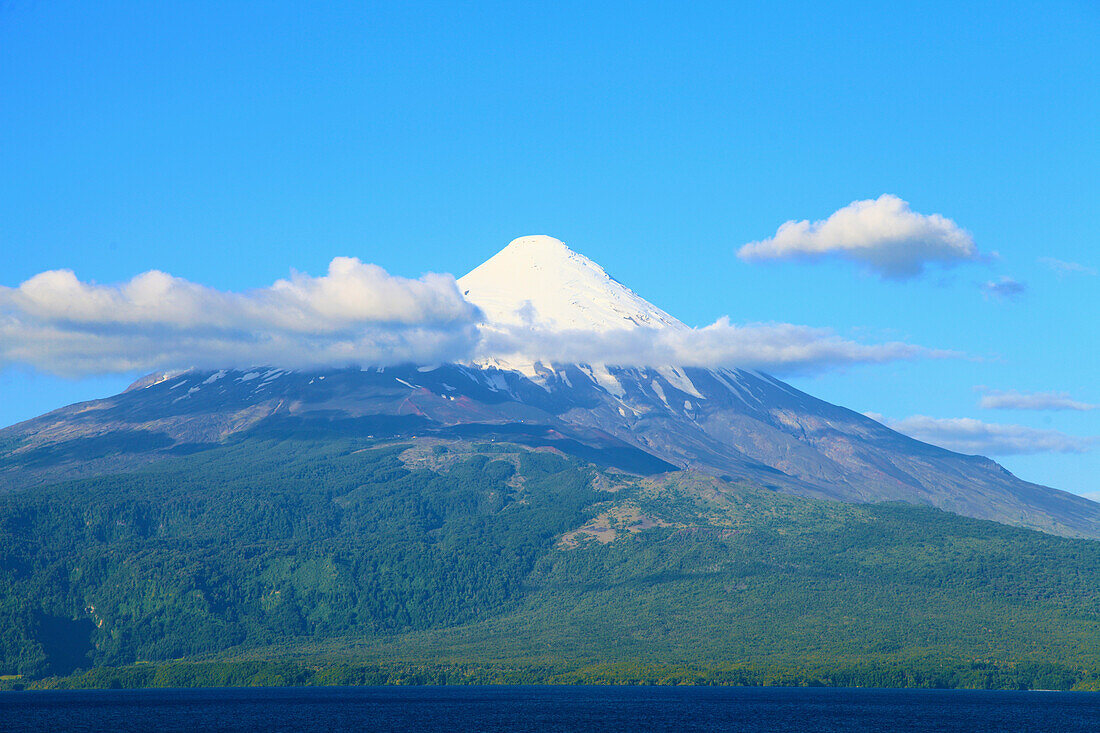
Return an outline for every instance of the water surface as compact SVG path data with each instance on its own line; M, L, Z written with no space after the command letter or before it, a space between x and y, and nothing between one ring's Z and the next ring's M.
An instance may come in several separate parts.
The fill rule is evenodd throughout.
M1055 731L1062 733L1100 730L1100 694L921 690L671 687L398 687L209 689L0 692L0 729L7 731L320 731L378 730L383 731L663 731L808 732L910 731L914 732Z

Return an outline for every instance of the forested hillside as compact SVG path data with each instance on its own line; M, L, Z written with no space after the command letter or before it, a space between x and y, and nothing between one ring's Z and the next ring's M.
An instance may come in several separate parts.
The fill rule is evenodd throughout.
M805 499L680 471L644 479L598 468L541 448L457 440L389 444L361 438L315 439L258 437L162 461L139 471L45 486L0 496L0 673L33 678L142 662L257 660L322 665L501 667L520 679L636 680L671 665L708 679L752 681L769 670L819 678L867 665L896 670L1001 669L1053 664L1065 687L1100 671L1100 546L902 504L854 505Z

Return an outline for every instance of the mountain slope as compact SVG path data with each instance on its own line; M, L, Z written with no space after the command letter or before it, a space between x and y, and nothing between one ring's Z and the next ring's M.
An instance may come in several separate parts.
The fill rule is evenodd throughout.
M519 353L472 364L302 371L269 368L153 374L116 397L71 406L0 431L0 489L14 490L49 481L125 469L172 454L210 448L233 436L295 425L336 435L348 430L383 435L525 435L528 444L549 444L603 466L644 473L689 468L792 493L856 502L894 500L933 505L953 512L1071 536L1100 537L1100 503L1019 480L988 458L961 455L907 438L866 417L814 398L766 374L746 370L546 363ZM611 278L601 267L550 237L521 237L459 281L465 295L485 313L488 330L530 326L557 332L598 333L688 328Z
M891 500L933 505L953 512L1073 536L1100 537L1100 504L1067 493L1021 481L989 459L958 454L907 438L860 414L820 401L766 375L738 370L621 368L575 365L543 370L538 381L521 374L489 367L444 365L431 369L411 367L290 372L279 370L188 372L174 375L110 398L68 407L0 432L0 489L15 490L52 481L127 469L169 456L209 449L234 436L253 434L304 434L423 437L482 436L524 440L531 445L549 445L602 466L644 474L688 468L791 493L856 502Z
M933 505L953 512L1071 536L1100 537L1100 504L1067 493L1021 481L987 458L960 455L905 437L864 416L817 399L765 374L746 370L547 363L519 352L466 364L293 372L270 368L156 374L140 381L120 396L64 408L0 432L0 490L139 465L169 453L203 450L239 434L305 425L336 435L348 430L389 435L525 435L529 444L551 444L604 466L645 473L690 468L792 493L856 502L894 500ZM537 328L549 333L651 333L688 328L611 278L601 267L551 237L521 237L458 282L464 293L486 315L486 331Z
M247 437L195 455L169 458L138 471L40 487L0 498L0 674L39 675L146 660L303 659L312 667L344 661L389 665L506 665L530 682L609 665L596 679L624 681L651 667L690 665L703 681L716 672L766 670L834 679L838 670L883 666L904 672L875 684L905 684L914 671L932 671L927 684L953 684L950 670L963 669L965 684L982 684L987 671L1041 663L1070 681L1035 683L1010 673L995 685L1065 686L1100 669L1098 601L1100 546L906 505L862 505L804 499L685 471L640 479L509 441L420 438L416 441L315 437Z

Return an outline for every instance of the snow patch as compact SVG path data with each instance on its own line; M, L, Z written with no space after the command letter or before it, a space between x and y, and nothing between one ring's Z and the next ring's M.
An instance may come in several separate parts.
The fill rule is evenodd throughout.
M222 378L227 374L227 370L220 370L215 373L202 382L203 385L209 385Z
M762 404L760 398L749 389L744 383L740 375L725 369L713 369L709 372L713 377L727 388L730 393L737 397L745 404L749 406L753 406L750 399L759 405Z
M658 373L672 386L684 393L689 394L700 399L706 399L695 387L688 376L681 368L672 366L665 366L657 369Z
M285 372L281 369L273 369L264 373L262 380L264 383L269 382L280 376Z
M491 391L504 392L511 394L511 390L503 374L497 371L493 371L485 374L486 380L486 385Z
M593 382L610 394L620 399L625 397L625 390L620 383L607 369L605 365L598 364L596 365L578 365L581 370L586 373Z
M651 387L655 393L665 405L671 409L671 405L669 403L662 386L656 379L651 382Z

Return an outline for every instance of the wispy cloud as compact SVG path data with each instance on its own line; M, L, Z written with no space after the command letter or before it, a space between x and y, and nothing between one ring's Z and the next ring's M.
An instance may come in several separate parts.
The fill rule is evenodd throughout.
M1067 392L1030 392L986 390L979 402L980 407L986 409L1047 410L1062 410L1085 411L1100 409L1100 405L1092 404L1072 399Z
M1015 299L1021 296L1026 292L1027 288L1026 284L1008 276L1003 276L999 279L994 281L987 281L981 287L982 292L988 297L1000 299Z
M1040 257L1037 261L1060 275L1073 274L1078 274L1092 276L1098 275L1098 268L1075 262L1062 260L1050 257Z
M831 330L781 323L733 324L725 317L706 327L691 329L625 329L610 332L550 331L537 328L493 327L483 329L482 352L507 360L513 360L519 355L556 363L601 363L623 365L731 366L762 369L783 375L821 372L850 365L882 363L901 360L959 358L962 354L900 342L865 344L840 337Z
M892 194L885 194L876 199L856 201L835 212L826 219L813 222L790 220L781 225L773 237L741 246L738 256L749 261L833 256L853 261L884 278L905 279L920 275L930 262L948 266L982 258L970 234L950 219L938 214L925 215L912 211L907 202Z
M993 456L1051 453L1082 453L1090 451L1100 442L1100 438L1071 436L1055 430L1037 429L1019 425L988 423L969 418L939 418L917 415L898 420L893 420L874 413L867 413L868 416L910 437L960 453Z

